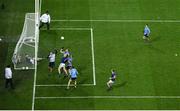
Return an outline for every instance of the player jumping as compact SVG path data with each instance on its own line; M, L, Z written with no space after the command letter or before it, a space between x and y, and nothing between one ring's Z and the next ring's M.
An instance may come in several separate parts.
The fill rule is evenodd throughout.
M64 49L64 48L63 46L60 50L60 53L62 53L64 57L69 56L70 56L70 53L68 49Z
M65 76L69 76L68 75L66 68L66 65L65 67L67 60L68 56L64 57L61 59L61 62L58 68L59 78L61 73L62 75L62 70L65 74Z
M108 89L111 89L113 84L114 84L116 78L116 74L115 70L112 69L111 72L111 77L110 77L108 82L107 83Z
M144 42L151 40L149 39L150 31L150 30L147 24L146 25L144 29L144 34L143 39L146 41Z

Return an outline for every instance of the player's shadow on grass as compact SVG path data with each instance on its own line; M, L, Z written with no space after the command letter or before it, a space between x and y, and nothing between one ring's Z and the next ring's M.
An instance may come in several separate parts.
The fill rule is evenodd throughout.
M155 42L160 40L162 38L160 37L156 37L152 39L151 38L151 42Z
M114 85L114 88L122 87L126 85L127 83L127 81L124 81L124 82L117 84Z
M114 84L112 87L107 89L107 91L111 91L111 90L125 86L127 83L127 81L125 81L123 82L118 84Z
M88 80L88 78L84 79L82 79L82 80L77 83L79 84L86 84Z
M160 53L165 54L165 51L162 50L157 48L152 45L149 45L148 48L156 52Z

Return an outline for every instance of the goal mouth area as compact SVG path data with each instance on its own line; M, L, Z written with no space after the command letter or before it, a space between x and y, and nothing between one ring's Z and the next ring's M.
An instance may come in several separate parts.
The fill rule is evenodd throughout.
M36 14L34 13L26 13L25 18L24 25L22 31L22 32L19 39L17 43L13 54L12 61L14 65L14 69L17 70L22 70L35 69L35 61L36 63L35 54L36 56L35 51L35 47L37 46L36 37L36 27L37 27L36 23L35 19L36 21Z

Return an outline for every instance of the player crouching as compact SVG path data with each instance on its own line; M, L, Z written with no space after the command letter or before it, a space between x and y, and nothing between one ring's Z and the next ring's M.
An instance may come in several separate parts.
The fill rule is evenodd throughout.
M114 84L116 77L115 69L114 71L112 68L111 73L111 77L110 77L108 82L107 83L108 89L111 89L113 84Z
M71 67L69 73L70 71L70 78L68 82L67 89L69 89L70 84L73 80L74 84L75 89L76 87L76 83L77 85L76 81L78 73L79 72L75 69L77 68L74 68L73 66Z

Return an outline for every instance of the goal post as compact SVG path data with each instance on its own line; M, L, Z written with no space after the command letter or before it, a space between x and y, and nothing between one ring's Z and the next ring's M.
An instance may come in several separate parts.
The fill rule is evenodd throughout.
M37 70L37 66L38 52L39 37L39 22L40 24L39 20L40 16L41 11L40 13L41 7L41 2L40 4L41 0L34 0L35 2L35 39L36 37L35 42L35 67L34 65L35 70L34 73L35 71L34 76L33 90L32 101L32 110L34 111L35 107L35 96L36 94L35 95L36 91L36 82Z
M37 15L35 14L37 13L26 13L25 18L23 29L18 42L17 43L13 54L12 61L14 65L14 69L20 70L29 69L35 69L36 56L35 52L36 53L35 49L37 46L37 39L36 32L36 27L39 27L36 24L36 20L35 20Z

